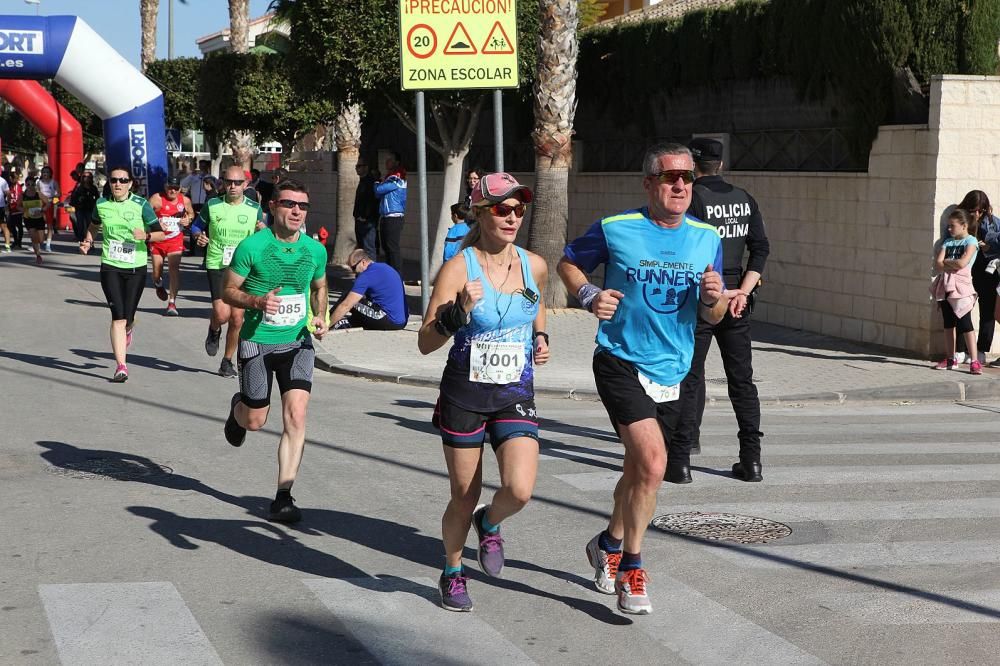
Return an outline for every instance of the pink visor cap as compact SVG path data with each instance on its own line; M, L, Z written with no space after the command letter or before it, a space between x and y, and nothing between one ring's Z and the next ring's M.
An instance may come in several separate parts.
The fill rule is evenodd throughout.
M487 174L480 179L479 183L471 193L471 206L481 206L499 203L509 198L514 197L520 199L524 203L529 203L534 199L531 189L521 184L510 174L501 172Z

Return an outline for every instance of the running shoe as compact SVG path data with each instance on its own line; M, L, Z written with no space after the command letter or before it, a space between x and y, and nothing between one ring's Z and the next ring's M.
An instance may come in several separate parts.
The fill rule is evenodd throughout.
M111 381L115 383L125 383L128 379L128 370L125 364L118 364L115 372L113 377Z
M154 282L155 291L158 298L162 301L168 301L168 294L167 289L163 287L162 280L158 282Z
M37 265L42 265L43 261L42 257L40 254L36 254L35 260Z
M479 542L477 557L480 568L485 574L491 577L500 577L504 564L504 557L503 540L501 536L499 526L495 533L491 534L484 532L481 521L489 505L482 504L477 507L472 516L472 520Z
M441 606L446 610L458 612L468 612L473 610L473 604L467 590L467 577L460 572L449 576L442 573L439 579L439 591L441 599Z
M588 560L595 571L594 580L597 590L605 594L615 594L615 584L621 557L621 552L613 553L602 550L599 544L600 534L598 534L586 545L586 552Z
M241 447L245 441L247 430L239 425L234 415L235 406L240 402L241 396L241 392L236 392L231 399L231 409L224 427L224 434L228 443L235 447Z
M639 568L626 571L618 571L615 584L616 591L618 595L617 607L622 613L643 615L652 613L652 608L646 589L646 584L649 579L644 569Z
M130 348L133 342L133 335L134 327L126 331L126 349Z
M170 316L175 317L179 316L179 313L174 302L169 302L166 309L166 316Z
M982 363L977 360L973 360L970 364L970 374L975 375L983 375L983 370Z
M282 493L270 504L268 520L277 522L290 523L294 523L301 520L301 512L299 508L294 505L294 499L289 493Z
M218 352L220 339L222 330L213 331L209 325L208 333L205 342L205 350L209 356L216 356Z
M11 253L11 249L10 245L5 245L2 251L4 254L8 254Z
M968 360L968 355L964 352L955 352L954 359L955 365L958 365L964 363Z
M989 363L987 367L992 368L1000 368L1000 358L997 358L997 359Z
M230 378L237 377L237 372L232 362L227 358L222 358L218 372L219 376Z
M950 358L948 359L943 359L935 365L932 369L937 370L952 370L957 364L955 359Z
M44 245L43 253L50 254L52 253L51 245L51 241L46 241Z

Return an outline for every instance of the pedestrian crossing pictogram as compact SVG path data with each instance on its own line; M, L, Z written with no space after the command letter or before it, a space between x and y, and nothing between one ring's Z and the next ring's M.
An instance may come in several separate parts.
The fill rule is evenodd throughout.
M509 55L514 53L513 45L510 39L500 21L496 21L481 49L482 54L487 55Z
M447 41L447 45L443 52L447 55L469 55L476 54L477 50L463 23L458 22Z

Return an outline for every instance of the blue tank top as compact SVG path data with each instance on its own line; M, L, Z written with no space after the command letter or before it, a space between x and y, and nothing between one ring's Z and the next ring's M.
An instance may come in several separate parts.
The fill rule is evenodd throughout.
M469 247L461 252L466 264L468 281L482 279L484 296L472 309L470 323L460 329L455 335L442 378L441 391L445 399L466 410L483 413L495 412L518 402L533 398L533 323L541 306L540 299L536 296L533 301L524 295L526 289L537 295L539 291L532 275L527 254L523 249L515 247L519 257L524 287L513 294L497 292L483 272L476 256L474 248ZM519 379L509 384L484 383L469 380L471 354L474 342L516 342L521 344L524 356L523 370Z

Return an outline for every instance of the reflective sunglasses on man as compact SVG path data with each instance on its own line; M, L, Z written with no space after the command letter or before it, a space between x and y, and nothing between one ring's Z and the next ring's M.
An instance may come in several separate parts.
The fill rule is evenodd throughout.
M695 179L695 172L692 170L665 170L651 175L650 177L655 179L662 184L672 184L676 183L678 179L682 179L685 184L693 183Z
M130 183L132 179L129 177L108 177L108 182L112 184L125 184Z
M526 209L526 205L522 203L517 204L513 206L501 203L497 203L489 207L489 211L494 215L498 217L504 218L508 216L513 212L517 218L523 218Z
M281 208L292 209L297 207L304 212L310 209L310 202L305 202L287 199L281 199L276 202Z

